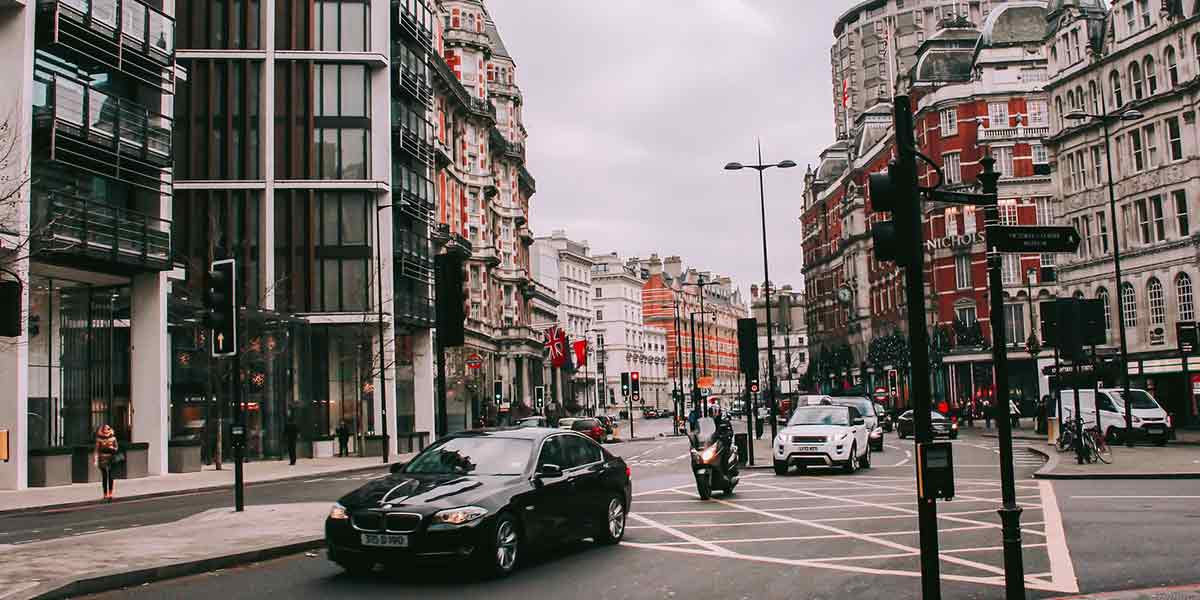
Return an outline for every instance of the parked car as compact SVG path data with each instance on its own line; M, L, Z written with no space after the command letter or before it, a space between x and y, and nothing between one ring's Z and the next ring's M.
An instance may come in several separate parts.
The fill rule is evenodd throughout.
M857 408L864 418L868 429L870 446L873 451L882 452L884 444L883 438L882 413L876 413L876 404L867 397L834 397L830 400L834 405L851 406Z
M1175 436L1172 418L1149 393L1141 389L1130 389L1131 400L1130 407L1133 428L1132 432L1134 440L1147 440L1159 445L1164 445ZM1124 390L1119 388L1104 388L1099 390L1100 418L1101 428L1110 442L1122 441L1127 432L1125 413ZM1079 390L1080 412L1086 427L1095 427L1097 394L1092 390ZM1074 390L1061 390L1063 416L1070 419L1074 413Z
M773 444L773 462L776 475L785 475L793 464L804 470L809 466L840 467L851 474L860 467L870 467L871 457L869 434L865 419L854 406L819 405L797 407L783 430L779 432Z
M526 417L517 422L516 427L549 427L548 421L547 417L539 415Z
M567 417L565 418L560 418L558 421L558 428L561 429L570 430L572 424L579 418L573 417Z
M613 418L607 415L599 415L595 418L600 421L602 426L604 427L605 433L604 441L612 441L614 436L615 424Z
M503 430L465 431L443 438L405 464L397 462L389 476L373 480L336 501L325 520L325 539L330 559L352 574L369 574L379 563L408 565L421 560L469 560L472 570L502 576L511 573L531 549L591 537L599 544L615 544L622 539L631 498L630 470L624 461L578 433L536 428L516 428Z
M598 418L590 417L586 418L580 418L573 421L570 426L571 430L581 433L589 437L598 443L602 443L606 436L606 429Z
M956 439L958 435L959 424L953 421L941 413L931 410L931 425L934 438L941 436ZM898 417L896 427L898 437L902 439L915 435L915 424L912 410L908 410Z

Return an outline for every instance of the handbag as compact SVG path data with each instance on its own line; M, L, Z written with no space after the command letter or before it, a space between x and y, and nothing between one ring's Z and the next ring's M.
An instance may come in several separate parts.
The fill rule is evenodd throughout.
M120 464L124 463L126 459L126 455L124 450L120 450L113 455L111 461L112 464Z

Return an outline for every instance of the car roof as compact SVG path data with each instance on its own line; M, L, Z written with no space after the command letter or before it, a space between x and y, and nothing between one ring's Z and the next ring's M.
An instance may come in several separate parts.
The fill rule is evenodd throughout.
M446 437L452 438L489 437L513 439L524 439L537 441L551 434L561 432L561 430L554 428L530 427L499 427L458 432Z

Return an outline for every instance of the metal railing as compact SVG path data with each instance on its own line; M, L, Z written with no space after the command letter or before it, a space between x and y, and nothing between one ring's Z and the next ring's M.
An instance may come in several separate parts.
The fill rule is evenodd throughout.
M34 107L35 121L42 125L52 122L56 131L110 152L131 157L160 168L169 168L172 162L171 148L172 120L129 100L107 94L72 79L56 75L49 75L50 80L46 84L46 105Z
M1049 135L1050 130L1049 126L1018 126L1016 127L991 127L979 129L980 134L979 136L980 140L1018 139L1043 138Z
M171 269L172 225L170 221L84 197L74 196L64 192L52 192L35 196L34 215L39 228L38 235L39 250L57 254L84 255L159 270Z

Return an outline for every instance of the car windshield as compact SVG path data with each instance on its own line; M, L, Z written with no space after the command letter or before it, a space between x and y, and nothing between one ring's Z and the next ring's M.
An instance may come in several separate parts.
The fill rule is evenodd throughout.
M527 418L520 421L519 424L520 427L539 427L541 424L541 418Z
M876 413L874 411L874 404L869 400L865 398L835 398L831 401L836 405L845 406L852 406L858 409L860 413L865 417L874 417Z
M789 426L798 425L840 425L844 426L849 424L848 409L841 407L802 407L795 411L788 423Z
M1160 408L1156 401L1147 392L1140 390L1130 390L1130 405L1132 409L1155 409ZM1112 393L1119 401L1123 402L1124 396L1124 391L1116 391Z
M519 475L525 470L530 458L532 442L526 439L487 437L461 437L449 439L421 453L409 463L404 472L410 474L502 475Z

